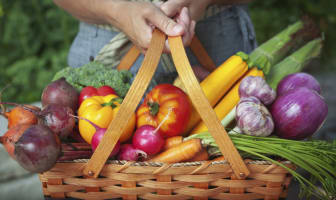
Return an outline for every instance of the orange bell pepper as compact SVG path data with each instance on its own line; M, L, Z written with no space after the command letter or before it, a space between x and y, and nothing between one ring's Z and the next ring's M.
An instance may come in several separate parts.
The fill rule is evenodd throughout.
M78 111L78 116L85 118L102 128L107 128L116 115L119 110L120 106L120 98L113 94L105 96L93 96L86 99L82 103ZM96 131L94 127L91 124L84 120L79 120L79 131L84 140L90 144L93 136ZM119 140L120 142L124 142L128 140L133 134L136 122L136 117L134 113L131 118L121 136Z

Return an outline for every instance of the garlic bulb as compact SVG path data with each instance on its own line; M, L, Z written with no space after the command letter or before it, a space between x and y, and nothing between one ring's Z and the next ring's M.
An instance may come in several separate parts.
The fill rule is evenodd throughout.
M241 98L244 97L248 97L252 96L256 97L265 105L269 105L274 101L276 97L276 93L267 83L262 77L256 76L247 76L242 80L240 85L239 88L239 95Z
M267 108L262 104L258 98L252 96L248 97L241 98L239 102L236 107L236 117L237 125L241 130L245 134L255 136L269 136L273 132L274 128L274 123L271 115Z

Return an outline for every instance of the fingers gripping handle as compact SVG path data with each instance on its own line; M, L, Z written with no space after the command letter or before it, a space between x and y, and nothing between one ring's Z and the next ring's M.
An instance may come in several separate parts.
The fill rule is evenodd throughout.
M243 160L231 140L224 128L221 124L216 114L211 106L208 101L193 72L184 49L181 37L169 37L168 40L172 55L175 66L180 77L194 106L200 115L202 119L208 128L209 131L215 140L219 147L221 152L230 164L235 174L239 179L243 179L249 175L249 171Z
M130 118L135 111L137 106L142 98L157 67L164 45L166 36L159 30L155 29L152 37L151 42L142 64L130 88L123 101L117 114L108 127L100 143L89 161L83 171L83 174L89 177L96 178L99 174L118 140L119 140L120 136L125 128Z

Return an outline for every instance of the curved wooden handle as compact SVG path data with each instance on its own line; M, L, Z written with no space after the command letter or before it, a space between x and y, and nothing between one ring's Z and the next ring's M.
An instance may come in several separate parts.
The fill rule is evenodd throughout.
M213 109L208 101L193 72L186 54L182 41L181 37L169 37L168 40L172 55L173 60L178 73L194 106L200 115L202 119L208 128L209 131L215 140L224 156L230 164L237 178L242 179L249 175L249 171L243 160L231 140L221 123Z
M115 145L119 139L129 120L133 113L135 112L136 108L144 94L153 75L157 67L164 45L166 36L159 30L155 29L152 37L150 45L146 53L142 64L130 88L123 101L117 114L108 127L100 143L89 161L83 171L83 174L89 177L96 178L98 176Z
M128 70L130 69L136 60L139 56L141 52L140 51L134 44L130 49L124 56L121 60L118 66L117 67L118 70L124 70L122 69Z

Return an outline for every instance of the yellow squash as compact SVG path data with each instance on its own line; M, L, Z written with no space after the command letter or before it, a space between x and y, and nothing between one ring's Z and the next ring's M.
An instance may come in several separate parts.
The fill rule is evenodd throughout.
M244 55L234 55L229 58L201 82L200 85L211 106L215 106L218 101L225 95L235 82L236 82L248 71L248 67L247 63L243 59ZM193 106L192 113L187 127L185 133L189 132L201 119L200 116Z

